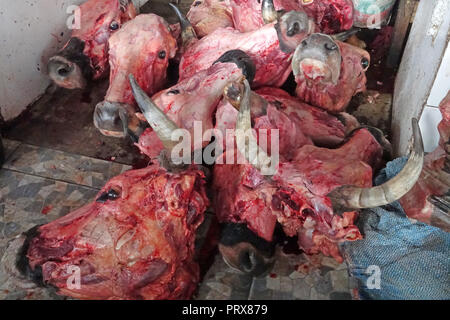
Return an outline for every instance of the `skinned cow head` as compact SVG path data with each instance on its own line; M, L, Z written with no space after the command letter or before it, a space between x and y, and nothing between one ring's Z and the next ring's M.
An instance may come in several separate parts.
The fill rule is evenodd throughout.
M56 287L60 294L81 299L188 299L195 289L198 281L198 265L193 261L194 251L195 231L203 220L203 215L208 203L203 186L203 172L193 169L178 173L171 173L156 164L144 169L127 172L110 180L99 193L96 201L48 224L37 228L36 233L30 233L23 251L26 256L21 256L19 268L32 278L42 284Z
M176 55L176 41L164 19L154 14L140 15L128 23L118 32L109 39L111 72L109 88L104 100L96 106L94 114L94 124L105 136L123 137L130 135L135 142L146 127L145 122L136 115L136 105L128 78L128 74L134 74L139 84L147 94L152 94L160 90L166 81L167 71L169 60Z
M274 23L277 32L281 50L286 53L290 53L294 51L298 44L303 39L309 34L318 31L314 22L302 11L279 12L274 9L273 0L262 0L262 16L266 24L270 24ZM197 35L193 31L194 28L189 20L183 16L179 9L175 6L171 4L180 21L183 36L183 47L186 48L192 43L193 39L197 39Z
M230 80L234 81L244 76L251 81L255 72L255 67L250 58L244 53L238 50L234 50L225 53L214 63L207 69L199 72L190 78L180 81L175 85L159 92L152 97L154 104L182 129L187 130L194 138L196 123L201 123L203 132L213 129L214 115L216 108L222 97L223 89ZM142 152L151 158L158 155L162 147L160 140L155 134L153 130L149 128L140 136L139 141L137 145ZM208 145L209 141L205 138L207 140L197 141L191 145L192 149L197 143L204 147Z
M170 158L163 156L169 154L173 145L168 139L177 127L155 106L138 85L134 77L130 76L131 86L143 113L167 149L162 155L161 162L140 170L129 171L109 181L97 196L96 201L57 220L30 232L19 257L19 269L33 279L58 288L60 294L83 299L188 299L194 292L199 279L199 267L194 261L195 232L204 219L203 214L208 205L205 189L204 173L197 167L172 165Z
M313 34L302 41L295 51L292 61L292 67L297 85L297 96L301 98L306 102L319 107L335 112L341 111L346 107L353 96L357 93L365 90L366 79L365 74L370 64L370 55L364 50L334 39L330 36L323 34Z
M192 4L188 13L187 12L187 17L193 26L196 33L199 37L202 37L213 32L215 30L219 28L233 27L232 11L230 7L229 0L195 0Z
M299 149L291 161L280 161L274 174L270 176L259 175L260 169L267 165L269 156L260 147L258 152L249 152L257 147L258 143L253 135L241 136L251 127L250 112L250 95L245 93L251 90L246 82L244 92L240 100L236 139L245 143L237 144L238 152L247 159L248 164L230 170L226 165L215 168L215 174L227 179L227 185L232 185L234 179L238 185L244 185L234 196L234 202L230 207L239 210L228 213L238 221L245 222L245 216L252 217L247 224L255 233L268 235L266 221L273 223L274 219L280 223L288 236L298 235L300 247L308 253L322 252L342 261L336 242L361 239L361 235L354 223L357 214L355 210L363 208L381 206L397 200L410 190L419 177L423 163L423 147L419 128L416 120L413 121L414 141L413 149L407 164L401 172L393 179L380 186L372 187L372 167L381 159L382 147L367 129L356 130L338 149L328 149L307 145ZM243 246L233 246L221 251L225 254L224 260L232 260L246 253L239 252ZM241 271L248 269L245 265L234 265ZM234 174L238 175L234 178L228 178ZM259 209L253 210L253 205Z
M120 29L123 24L136 16L136 12L131 0L88 0L79 7L80 19L80 29L75 29L72 33L70 40L58 54L50 58L48 64L48 72L50 77L58 86L70 89L83 88L88 80L101 78L108 69L108 40L110 36Z

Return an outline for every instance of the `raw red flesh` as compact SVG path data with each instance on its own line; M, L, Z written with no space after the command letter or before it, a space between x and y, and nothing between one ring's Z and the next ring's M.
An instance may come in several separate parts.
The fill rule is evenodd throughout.
M252 87L270 86L279 87L285 82L291 70L289 57L292 55L284 53L280 50L278 36L273 24L269 24L255 31L247 33L241 33L231 28L219 29L203 38L189 47L184 54L181 60L179 70L180 80L191 78L198 72L210 66L223 54L229 50L240 49L249 55L255 64L256 68L256 74L253 82Z
M236 30L238 30L241 32L247 32L254 31L264 26L264 22L262 18L262 0L230 0L230 4L232 9L234 26ZM302 11L301 5L299 4L297 0L274 0L275 9L279 10L283 9L287 11Z
M43 281L58 288L60 294L82 299L188 299L196 288L199 277L197 264L194 260L194 243L196 230L203 220L203 214L209 204L205 193L203 172L192 168L178 174L168 172L157 165L153 165L144 169L127 172L109 181L98 195L111 189L121 192L119 198L102 203L94 202L63 217L39 228L39 235L32 240L27 254L31 268L42 267ZM80 268L81 276L80 289L68 287L68 282L71 272L69 268L74 266Z
M359 126L358 121L348 114L341 116L347 120L345 125L335 116L327 113L326 111L313 107L301 102L296 98L291 96L283 90L276 88L271 88L266 87L260 89L253 93L252 102L252 119L257 133L259 129L267 129L268 135L267 145L271 146L271 129L279 129L279 153L282 158L288 160L292 159L297 149L308 144L313 144L324 147L334 147L343 142L346 134ZM238 112L232 105L223 100L217 108L216 117L216 129L220 130L225 137L226 129L235 129ZM224 150L228 147L223 144ZM266 150L269 154L271 150Z
M352 0L316 0L312 1L304 0L297 0L301 3L304 10L309 16L313 17L315 21L319 24L323 33L330 34L338 33L350 29L353 25L353 19L354 9Z
M303 101L314 106L323 108L331 112L339 112L345 110L349 103L352 97L358 93L366 90L366 80L365 70L360 62L364 58L370 61L370 55L364 50L346 43L336 41L340 49L342 57L340 76L336 85L330 82L324 83L317 79L316 80L308 79L302 72L298 73L295 80L297 84L296 95Z
M85 42L84 54L90 58L91 66L94 71L93 79L97 79L104 75L108 69L108 41L111 35L117 31L110 29L110 25L114 21L118 23L119 27L126 22L136 17L136 11L131 1L126 8L121 8L118 0L88 0L79 7L80 17L80 29L74 29L71 36L73 38L78 38Z
M443 118L438 127L440 135L440 141L439 145L434 152L426 156L423 170L418 181L410 192L400 199L400 202L407 215L411 218L439 227L450 233L450 226L448 220L448 211L444 216L429 200L430 196L448 196L450 193L450 148L449 144L450 140L450 90L446 97L440 104L440 110Z
M242 70L233 63L217 63L206 70L199 72L194 76L179 82L177 85L162 91L154 95L152 99L159 108L173 121L181 128L187 129L190 133L194 138L194 121L201 121L203 133L213 128L213 115L222 97L224 88L229 82L237 81L243 77ZM141 136L138 145L142 153L152 158L160 154L163 147L155 132L148 128ZM206 146L209 141L203 141L199 148Z
M133 74L141 88L148 94L151 95L160 90L166 82L167 70L169 60L175 56L177 48L176 40L172 35L170 28L163 18L153 14L148 14L144 15L140 15L133 20L125 24L122 29L113 35L109 40L111 73L110 74L110 86L105 98L105 101L126 103L131 105L135 104L128 78L128 74ZM159 56L163 51L164 55Z
M223 222L242 222L261 237L271 241L276 221L280 223L288 236L299 235L299 246L307 253L321 252L342 261L337 245L339 242L357 240L363 238L354 223L356 212L347 212L341 217L333 213L330 199L325 196L336 187L344 185L353 185L361 187L370 187L372 183L372 166L377 166L382 156L382 148L371 134L365 129L361 129L341 147L337 149L326 149L308 145L299 148L293 160L288 162L280 162L277 174L270 179L262 176L251 165L216 165L214 169L214 204L219 220Z
M194 29L198 37L203 37L220 28L232 27L234 26L232 16L232 12L229 0L195 0L192 4L188 13L187 12L187 17Z
M351 0L316 0L312 1L300 0L274 0L275 9L289 11L305 11L307 15L314 19L320 27L322 33L332 34L340 32L350 29L353 25L353 4ZM261 0L230 0L233 16L234 27L241 32L247 32L256 30L264 25L261 10Z

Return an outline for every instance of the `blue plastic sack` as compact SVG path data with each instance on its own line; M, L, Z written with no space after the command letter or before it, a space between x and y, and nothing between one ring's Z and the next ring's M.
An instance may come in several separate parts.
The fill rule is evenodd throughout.
M450 299L450 234L439 229L420 222L414 222L409 220L398 202L389 205L373 209L363 210L357 224L364 236L363 240L343 243L340 247L349 267L350 276L357 281L359 298L364 299ZM408 159L401 158L390 162L375 180L375 184L379 185L395 176L403 167Z

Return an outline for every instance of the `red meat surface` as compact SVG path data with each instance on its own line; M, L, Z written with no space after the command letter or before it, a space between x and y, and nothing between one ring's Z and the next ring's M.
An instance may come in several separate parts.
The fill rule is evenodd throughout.
M210 129L213 129L213 116L219 103L222 98L224 87L231 81L236 81L242 78L242 70L233 63L218 63L211 66L209 69L199 72L192 77L181 81L172 87L155 94L152 99L157 106L173 121L181 128L188 130L192 137L194 137L194 125L197 120L201 125L203 133ZM154 131L148 128L141 136L138 145L141 152L151 157L157 156L163 148L162 144ZM197 141L200 148L206 146L210 140ZM195 148L194 143L191 148Z
M344 31L350 29L353 25L353 21L354 9L352 0L298 0L307 14L315 19L316 23L318 23L323 33L332 34Z
M345 110L349 103L352 97L358 93L366 90L366 85L367 79L365 74L366 68L362 66L361 62L364 57L370 63L370 56L367 51L343 42L336 41L336 44L339 46L342 58L340 74L337 84L330 82L324 82L310 79L307 74L301 72L297 74L295 79L297 83L296 94L301 100L311 105L323 108L331 112L339 112ZM303 70L307 73L309 70Z
M242 33L231 28L219 29L203 38L187 48L180 62L179 71L181 81L193 77L196 73L209 67L221 56L226 52L230 50L239 49L243 51L251 57L256 67L256 76L251 87L270 86L280 87L288 77L291 70L289 57L291 55L281 51L277 33L273 24L269 24L255 31L247 33Z
M124 23L132 19L137 15L133 4L127 1L111 0L89 0L80 5L79 9L80 15L80 29L74 29L70 38L78 38L85 42L84 53L90 59L92 67L94 71L93 79L97 79L104 75L108 68L109 51L108 41L111 35L115 33L120 27ZM114 31L110 27L113 22L118 23L118 28ZM127 3L125 7L122 3Z
M342 118L347 119L346 125L337 117L328 113L321 109L307 105L296 98L291 96L281 89L265 87L255 91L252 97L252 114L253 126L257 133L261 129L267 129L268 136L267 145L271 146L271 129L279 129L279 139L278 143L280 156L286 159L292 159L295 154L297 149L307 144L312 144L325 147L334 147L343 142L346 134L359 126L358 121L348 114L341 114ZM218 106L216 114L216 129L220 130L223 136L226 136L226 130L235 129L238 112L231 104L224 100ZM224 144L224 151L228 147ZM269 154L271 150L266 150Z
M127 172L109 181L100 192L96 201L38 229L38 235L31 240L27 255L32 269L41 268L44 282L58 288L60 294L82 299L188 299L195 289L199 278L198 264L193 260L195 232L203 220L203 214L209 204L204 189L204 174L193 167L181 173L171 173L155 164L144 169ZM74 268L78 268L80 277L80 287L74 287L71 278ZM105 194L114 190L116 197L105 199Z
M176 40L173 36L166 21L162 18L153 14L140 15L133 20L127 23L116 33L109 39L111 72L110 75L110 85L105 98L105 101L126 103L131 105L135 104L128 78L128 74L133 74L140 86L146 93L151 95L161 90L166 82L168 64L170 59L175 56L177 48Z
M299 11L303 10L311 17L313 18L320 27L321 32L331 34L341 32L350 29L353 25L353 2L349 0L274 0L274 5L276 10L282 10L289 11L294 10ZM230 0L233 16L234 27L241 32L247 32L256 30L264 25L261 12L261 0Z
M232 27L234 26L232 16L232 12L229 0L194 0L187 15L188 19L192 25L198 37L203 37L220 28Z
M357 227L353 224L358 213L349 211L341 216L333 214L330 200L326 195L335 188L344 185L351 185L369 188L372 184L372 166L377 166L382 156L382 148L371 134L365 129L360 129L345 144L336 149L327 149L309 145L299 148L291 161L279 163L278 172L271 178L264 177L258 171L248 164L224 165L216 165L214 169L214 204L219 221L246 223L249 228L261 237L269 241L272 240L275 224L279 222L288 236L298 235L299 246L307 253L321 252L342 262L337 245L340 241L351 241L361 239L361 235Z

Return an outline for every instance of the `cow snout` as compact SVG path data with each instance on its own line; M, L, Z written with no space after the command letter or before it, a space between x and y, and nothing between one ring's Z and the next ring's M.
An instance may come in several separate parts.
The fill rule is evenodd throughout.
M245 224L238 223L240 224L229 223L224 226L219 245L219 250L226 264L230 267L245 274L256 276L261 276L267 273L272 268L274 263L275 243L264 240L247 228Z
M122 103L104 101L97 104L94 113L94 124L96 127L103 135L118 138L122 138L129 136L136 143L143 131L148 127L145 121L143 121L136 115L134 106Z
M49 59L48 66L48 73L50 77L58 86L70 89L84 88L86 85L86 81L84 77L80 67L76 64L61 56L55 56Z
M319 82L337 84L340 76L341 64L342 58L339 46L330 36L322 34L313 34L302 41L295 51L292 61L292 66L295 77L303 77L310 81L315 81Z

